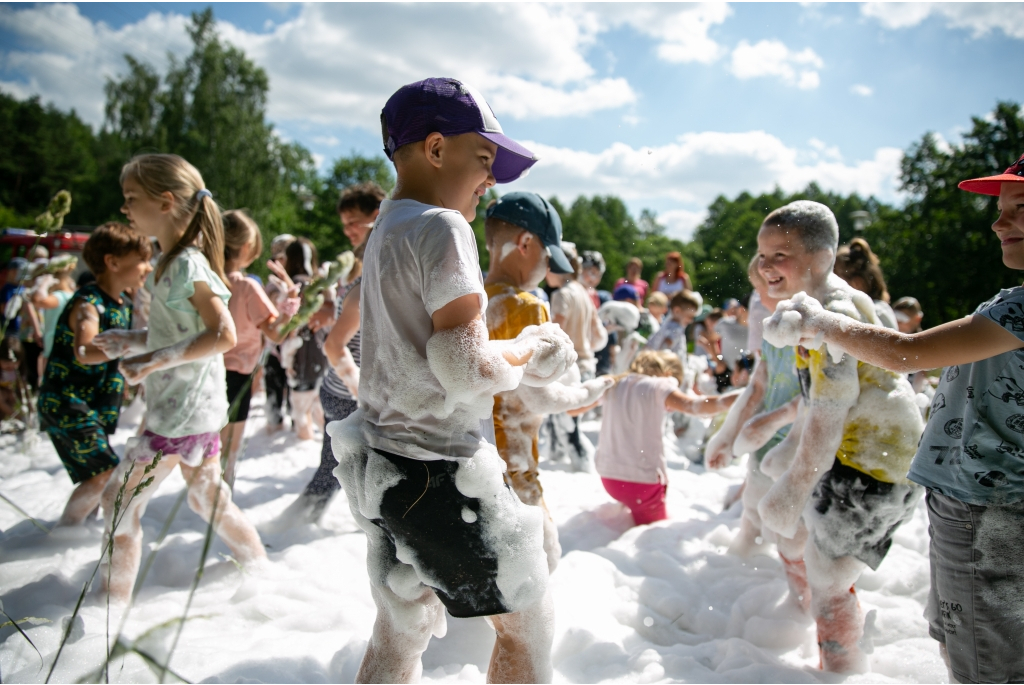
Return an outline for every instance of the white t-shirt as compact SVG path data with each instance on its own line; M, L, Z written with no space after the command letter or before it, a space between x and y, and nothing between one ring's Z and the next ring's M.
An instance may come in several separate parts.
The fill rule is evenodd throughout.
M763 320L772 314L762 302L759 294L755 291L751 297L749 306L747 349L752 352L760 350L763 339Z
M479 295L482 312L486 311L487 301L474 232L459 212L408 200L384 200L364 255L361 297L361 372L358 403L365 413L364 436L371 447L419 460L471 457L480 449L481 435L480 409L457 404L451 412L445 410L446 392L428 366L426 346L433 333L432 314L457 298L472 294Z
M641 483L667 483L667 462L664 455L663 425L666 414L665 403L668 396L679 387L678 381L671 377L654 377L634 373L627 376L606 392L603 402L603 417L595 459L595 467L599 475L605 478Z
M551 294L551 318L564 317L560 326L571 339L579 359L583 361L594 359L595 353L603 349L607 343L607 333L599 318L589 294L579 281L569 280L566 284Z
M748 340L748 325L739 323L735 317L730 316L721 318L715 325L715 329L721 337L722 356L726 364L730 369L734 370L743 350L751 351L746 347Z
M227 422L226 376L222 354L215 354L193 362L154 372L145 379L147 408L146 429L164 437L180 437L220 431ZM169 264L158 282L154 282L155 270L148 278L147 287L153 293L148 324L147 349L151 351L170 346L207 330L198 312L188 300L195 294L194 282L203 280L227 306L231 294L228 288L210 267L206 257L195 247L187 247Z

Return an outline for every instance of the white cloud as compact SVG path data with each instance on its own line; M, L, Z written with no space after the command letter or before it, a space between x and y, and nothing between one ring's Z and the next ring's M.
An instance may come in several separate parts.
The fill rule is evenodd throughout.
M843 162L837 148L814 139L806 150L788 147L778 138L761 130L738 133L703 132L686 134L667 146L636 148L618 142L597 153L554 147L533 142L524 143L541 157L529 176L516 184L517 189L532 190L570 201L579 195L614 194L624 198L633 208L655 205L669 208L661 216L678 236L699 223L705 207L719 195L733 197L743 191L754 193L769 191L776 186L790 192L802 189L813 181L823 188L846 194L855 192L864 196L873 195L885 201L897 200L898 176L902 151L896 148L879 148L872 158L852 163Z
M810 47L798 52L790 50L784 43L776 40L763 40L753 45L742 39L732 53L731 71L737 78L744 79L763 77L778 77L784 84L804 89L813 89L818 87L820 80L817 70L825 66L822 60Z
M661 60L671 63L684 63L695 62L707 64L712 63L725 53L725 49L707 34L713 26L723 23L732 12L728 5L721 3L708 3L685 6L657 3L622 3L587 5L587 12L594 12L611 27L626 25L644 35L658 40L657 53Z
M933 14L945 19L946 27L969 30L976 39L996 30L1000 30L1009 37L1024 40L1024 4L1011 2L999 3L893 3L871 2L861 6L861 13L865 16L878 20L885 28L894 29L906 28L916 26Z
M126 51L162 71L167 66L167 51L181 53L188 50L190 44L185 28L188 20L184 15L153 12L140 21L115 30L102 22L94 23L82 16L75 5L41 4L25 8L9 5L0 6L0 29L18 36L23 44L32 45L34 50L10 49L0 53L0 70L23 75L24 80L0 80L0 88L21 98L39 94L45 103L51 101L63 108L74 108L84 120L95 125L102 123L104 102L103 87L108 77L115 77L125 69L123 55Z
M568 7L534 4L408 4L397 13L395 4L304 4L297 16L274 26L269 33L251 33L224 21L217 24L223 38L241 48L270 75L269 115L272 120L300 120L378 130L381 104L401 85L430 76L450 75L478 86L500 118L533 118L580 115L631 104L637 97L624 77L597 76L584 55L599 31L608 28L596 15ZM33 50L10 50L0 56L0 68L23 78L0 83L1 87L20 96L37 94L61 107L75 107L93 125L102 122L103 82L125 71L122 54L126 51L164 71L168 49L179 55L189 52L186 16L154 14L116 30L82 16L75 5L42 5L25 9L0 5L0 28L13 33ZM380 35L386 25L386 40Z
M864 97L869 97L874 94L873 88L864 84L855 84L850 87L850 92L857 95Z
M691 239L695 230L707 216L707 210L697 211L674 209L658 214L658 221L666 227L666 235L686 242Z

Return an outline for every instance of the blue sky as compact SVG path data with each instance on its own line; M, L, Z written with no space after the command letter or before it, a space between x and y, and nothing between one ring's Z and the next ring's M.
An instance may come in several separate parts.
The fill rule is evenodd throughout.
M270 76L269 116L282 136L303 142L323 164L351 150L374 155L380 148L378 113L388 94L404 83L428 76L451 75L471 82L484 93L508 134L534 146L542 158L531 175L514 186L570 200L579 194L619 194L635 210L654 208L675 236L686 237L715 196L782 187L792 191L813 180L828 188L898 201L899 152L929 130L954 143L973 115L985 115L999 99L1021 100L1021 81L1006 64L1024 48L1024 4L771 4L698 5L534 4L213 4L222 37L244 49ZM167 52L187 53L187 13L207 6L199 3L99 3L75 5L0 4L0 88L21 97L36 94L62 108L74 107L90 124L101 125L104 78L122 73L125 51L165 69Z

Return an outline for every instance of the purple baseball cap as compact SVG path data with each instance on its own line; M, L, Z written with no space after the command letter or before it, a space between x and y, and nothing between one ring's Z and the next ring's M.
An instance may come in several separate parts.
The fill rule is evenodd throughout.
M430 134L436 132L447 137L474 131L497 145L498 150L491 169L497 183L509 183L522 177L537 161L535 154L505 135L493 112L476 89L453 78L430 78L403 86L389 98L381 113L382 133L385 153L391 160L394 151L406 144L423 140Z

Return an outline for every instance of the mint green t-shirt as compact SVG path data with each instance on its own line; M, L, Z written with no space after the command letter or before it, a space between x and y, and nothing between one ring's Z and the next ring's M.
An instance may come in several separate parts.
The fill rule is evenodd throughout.
M772 411L786 404L800 394L800 386L795 367L795 348L791 346L780 348L775 347L766 342L762 342L761 350L763 362L766 364L767 380L761 413ZM760 462L769 450L783 440L791 428L791 424L783 427L763 446L755 452L754 457Z
M222 354L215 354L196 361L153 372L145 380L147 406L146 429L164 437L179 437L219 431L227 422L226 374ZM210 267L206 257L196 248L188 247L167 266L158 283L154 281L155 271L149 275L147 286L153 295L148 323L147 350L155 350L170 346L204 332L206 328L198 312L188 299L195 294L194 282L203 281L227 305L230 298L230 290Z

